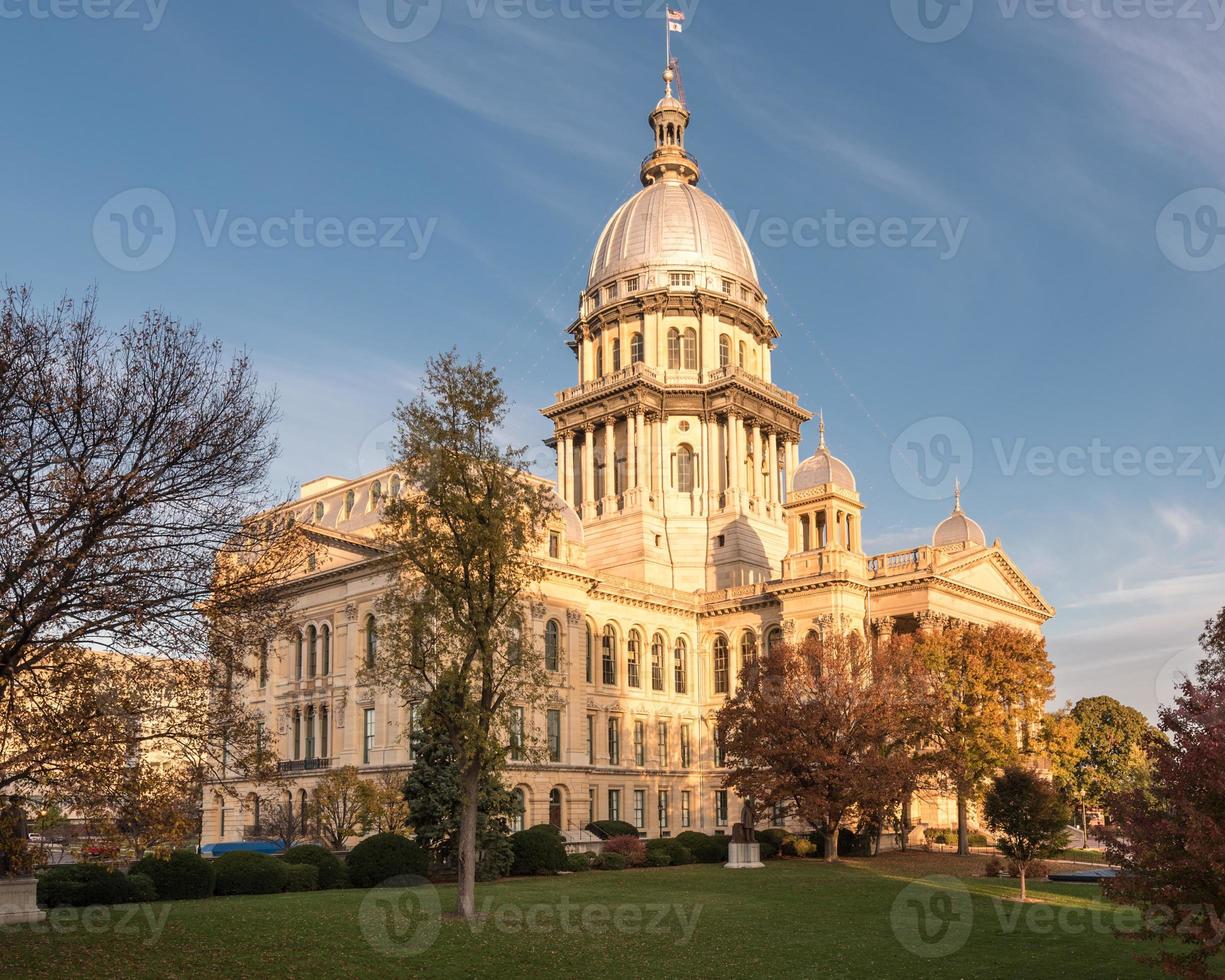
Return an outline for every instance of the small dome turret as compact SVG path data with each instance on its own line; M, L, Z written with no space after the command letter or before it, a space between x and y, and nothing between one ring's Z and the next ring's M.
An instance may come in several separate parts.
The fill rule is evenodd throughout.
M829 452L825 438L825 425L822 413L819 423L820 440L819 447L813 455L803 461L796 470L792 483L791 491L801 491L825 484L832 484L840 489L856 491L856 481L853 473L849 466Z
M961 504L961 493L959 480L955 488L955 503L953 513L936 528L933 537L933 547L944 547L969 544L986 547L985 533L979 524L963 512Z

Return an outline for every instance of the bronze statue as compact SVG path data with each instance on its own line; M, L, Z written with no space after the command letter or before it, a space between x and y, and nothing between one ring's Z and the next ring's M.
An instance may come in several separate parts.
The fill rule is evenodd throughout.
M732 842L739 844L756 843L755 828L756 818L752 802L747 799L743 802L740 821L733 826L732 837Z

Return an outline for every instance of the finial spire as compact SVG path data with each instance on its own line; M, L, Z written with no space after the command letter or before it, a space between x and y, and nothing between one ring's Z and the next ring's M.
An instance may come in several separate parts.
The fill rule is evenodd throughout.
M962 512L961 501L961 490L959 477L955 481L955 491L954 495L955 499L954 514Z
M819 433L820 439L819 446L819 450L827 450L826 441L826 429L823 411L823 408L819 414Z
M670 65L663 73L663 79L665 82L665 99L673 99L672 82L675 76Z

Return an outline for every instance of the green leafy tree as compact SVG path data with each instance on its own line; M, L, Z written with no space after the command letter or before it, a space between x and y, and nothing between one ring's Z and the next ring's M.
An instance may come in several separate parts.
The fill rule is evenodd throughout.
M474 919L481 781L503 763L510 736L512 705L530 710L542 697L546 681L542 655L526 625L539 594L543 532L557 505L551 486L529 474L525 449L500 445L499 438L508 402L497 374L479 360L464 363L453 350L428 361L419 398L398 408L397 464L407 491L385 508L382 540L391 557L391 583L379 606L385 623L371 679L399 693L405 705L431 695L436 729L450 744L458 774L461 805L457 848L459 914Z
M1079 741L1082 757L1077 767L1075 783L1079 788L1082 831L1087 841L1087 820L1085 815L1088 805L1102 805L1107 797L1142 785L1147 781L1149 765L1145 748L1155 731L1142 713L1107 695L1079 700L1070 711L1079 728Z
M450 739L438 725L430 700L423 706L412 739L414 763L403 786L403 799L407 801L409 820L418 843L433 854L440 864L449 864L457 860L462 818L462 799L460 773ZM519 809L516 799L504 785L499 771L487 770L482 776L478 801L478 821L476 835L478 857L477 879L490 880L507 873L511 861L510 826ZM436 699L444 702L448 699L444 691Z
M1042 747L1048 763L1053 781L1068 800L1075 803L1081 816L1082 834L1082 846L1088 847L1087 821L1085 813L1088 790L1085 781L1085 769L1083 765L1085 750L1081 742L1081 729L1069 706L1044 716L1042 728Z
M1040 725L1043 706L1053 692L1053 669L1040 634L1003 625L985 627L952 621L918 640L916 650L932 677L930 710L927 714L927 740L933 765L957 796L959 854L969 854L967 813L969 801L978 798L986 781L1030 751L1029 733Z
M984 799L984 815L988 825L998 836L996 847L1016 865L1020 881L1020 901L1027 901L1027 872L1034 862L1051 856L1066 846L1068 838L1066 827L1071 817L1066 804L1052 784L1027 769L1011 766L994 780Z

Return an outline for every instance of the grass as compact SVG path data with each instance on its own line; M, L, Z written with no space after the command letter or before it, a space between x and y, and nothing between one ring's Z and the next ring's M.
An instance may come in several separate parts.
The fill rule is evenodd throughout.
M444 914L454 910L454 886L398 891L333 891L88 910L59 910L48 925L0 929L0 977L168 977L201 973L239 977L397 976L728 976L789 974L830 977L1150 977L1154 971L1133 960L1142 944L1120 940L1109 932L1121 910L1103 901L1096 887L1034 882L1026 907L1010 900L1018 888L1013 881L975 877L982 859L913 853L827 864L810 860L776 861L757 871L729 871L715 865L511 880L478 886L477 902L483 918L475 929ZM400 956L434 930L437 938L420 955ZM443 918L420 912L435 898ZM922 925L932 943L917 939ZM947 948L940 958L921 955Z

